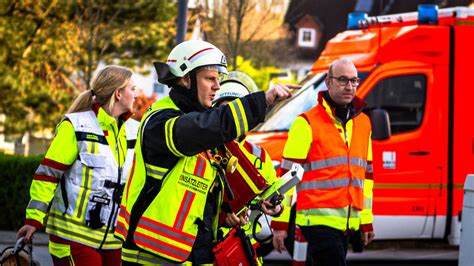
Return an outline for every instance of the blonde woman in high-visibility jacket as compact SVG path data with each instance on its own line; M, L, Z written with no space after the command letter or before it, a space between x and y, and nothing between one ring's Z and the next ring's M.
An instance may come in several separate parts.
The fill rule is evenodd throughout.
M171 51L166 63L154 63L160 82L172 87L169 96L154 103L142 118L137 140L135 161L124 191L116 235L124 241L122 252L123 265L154 264L178 264L187 261L194 264L211 264L215 260L212 250L216 238L218 217L222 200L222 183L211 150L244 134L263 120L267 106L291 96L288 87L276 86L265 93L261 92L250 94L218 108L210 108L219 86L219 77L221 73L227 73L225 56L218 48L207 42L195 40L180 43ZM245 218L230 213L225 220L232 225L246 223Z
M372 171L371 129L370 120L362 111L365 103L355 96L359 80L355 66L350 60L342 58L336 61L330 66L326 80L328 90L319 93L317 106L300 115L291 126L285 146L281 168L283 174L290 169L293 163L299 163L303 165L305 172L302 180L296 188L297 193L296 206L296 223L300 228L308 244L307 251L307 265L345 265L349 232L362 229L364 244L370 243L374 237L372 222L372 190L373 186ZM274 246L279 250L285 249L283 241L286 236L286 221L272 220L274 230Z
M138 129L138 122L130 118L133 104L136 97L135 86L131 71L127 68L111 65L99 70L91 84L91 89L82 93L77 97L56 129L56 134L43 160L34 175L30 190L31 199L27 207L25 225L17 232L17 238L24 236L26 241L30 242L35 232L41 228L47 216L46 231L49 235L49 249L54 265L121 265L121 242L114 237L119 205L124 185L133 160L133 151Z

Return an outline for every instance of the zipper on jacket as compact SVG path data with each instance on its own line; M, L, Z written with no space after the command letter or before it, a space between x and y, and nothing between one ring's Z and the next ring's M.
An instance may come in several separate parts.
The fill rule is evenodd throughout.
M350 186L352 185L353 179L351 171L350 163L350 153L348 139L348 133L346 127L346 123L345 123L341 125L343 126L343 132L344 133L347 150L347 158L349 177L349 181L347 189L348 189L348 194L349 192ZM344 234L348 234L349 230L349 223L351 212L351 208L352 204L349 204L348 207L348 214L346 222L346 229L344 233Z
M349 148L349 140L348 133L346 127L346 123L341 123L343 130L344 137L346 146L347 147Z
M347 189L348 189L347 193L349 193L350 186L352 185L353 179L350 166L350 156L349 149L347 153L348 163L348 171L350 175L349 176L349 181ZM351 212L351 208L352 204L349 204L348 207L348 214L346 224L346 228L345 233L348 233L349 229L349 221Z
M352 173L351 170L351 161L349 145L348 140L348 134L344 123L343 127L343 131L345 138L347 150L347 164L349 175L349 181L347 189L349 190L351 185L352 185L353 179Z

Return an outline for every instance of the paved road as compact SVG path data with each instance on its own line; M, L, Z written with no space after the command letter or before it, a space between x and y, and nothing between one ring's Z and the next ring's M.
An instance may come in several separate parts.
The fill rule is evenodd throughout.
M435 247L409 248L383 247L371 250L366 250L362 253L354 253L349 250L347 258L348 266L360 266L364 265L371 266L379 266L386 265L393 266L397 265L410 266L439 265L448 266L453 266L458 265L458 251L456 248L436 245ZM267 256L267 259L265 265L272 266L292 265L288 261L290 258L288 253L284 253L280 254L274 251Z
M406 266L437 265L457 265L458 253L458 249L444 245L427 245L416 248L404 248L380 245L375 249L366 250L362 253L353 253L349 250L348 257L348 265L358 266L363 265L373 266L384 265L402 265ZM43 266L48 266L52 265L52 261L48 251L47 244L48 238L46 234L39 233L35 235L33 253L33 258L39 262ZM276 252L272 252L265 261L264 265L268 266L291 265L289 254L285 253L280 254ZM15 239L15 232L5 231L0 231L0 251L2 251L8 246L14 245Z

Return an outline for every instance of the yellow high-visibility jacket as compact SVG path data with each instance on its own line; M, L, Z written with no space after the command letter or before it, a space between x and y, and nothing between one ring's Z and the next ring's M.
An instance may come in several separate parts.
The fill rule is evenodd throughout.
M31 185L30 192L31 199L27 207L25 224L30 224L40 229L47 214L46 232L59 237L95 248L110 249L117 249L121 247L120 241L114 238L113 234L115 227L121 193L133 156L133 150L138 128L138 122L128 118L130 114L124 115L120 119L124 124L119 128L115 119L111 117L98 105L94 105L91 111L67 114L63 120L58 126L56 135L41 164L36 171ZM50 241L50 253L58 257L68 256L68 251L56 246L52 246ZM92 218L97 220L91 221L91 214L95 208L97 214ZM91 228L95 221L99 223Z
M258 93L233 101L225 106L203 112L186 112L178 105L180 98L173 99L174 94L170 92L170 97L166 97L154 103L142 118L135 151L136 155L124 192L117 225L116 236L125 242L122 251L122 260L144 264L160 264L181 263L188 259L201 226L206 217L204 211L208 196L216 186L221 186L216 169L212 164L214 160L209 150L222 145L245 133L263 119L265 108L263 93ZM218 221L217 216L212 218L212 228L206 226L216 238ZM219 191L216 209L218 210L222 201L222 195Z

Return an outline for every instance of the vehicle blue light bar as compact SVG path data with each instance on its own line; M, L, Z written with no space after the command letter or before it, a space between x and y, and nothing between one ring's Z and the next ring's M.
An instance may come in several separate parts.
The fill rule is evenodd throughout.
M359 12L353 12L348 14L348 18L347 27L349 30L359 29L366 28L361 26L363 25L358 22L362 20L367 20L368 16L367 13Z
M426 24L433 25L437 25L438 23L438 6L434 4L422 4L418 5L418 19L417 23L420 25L424 25Z

